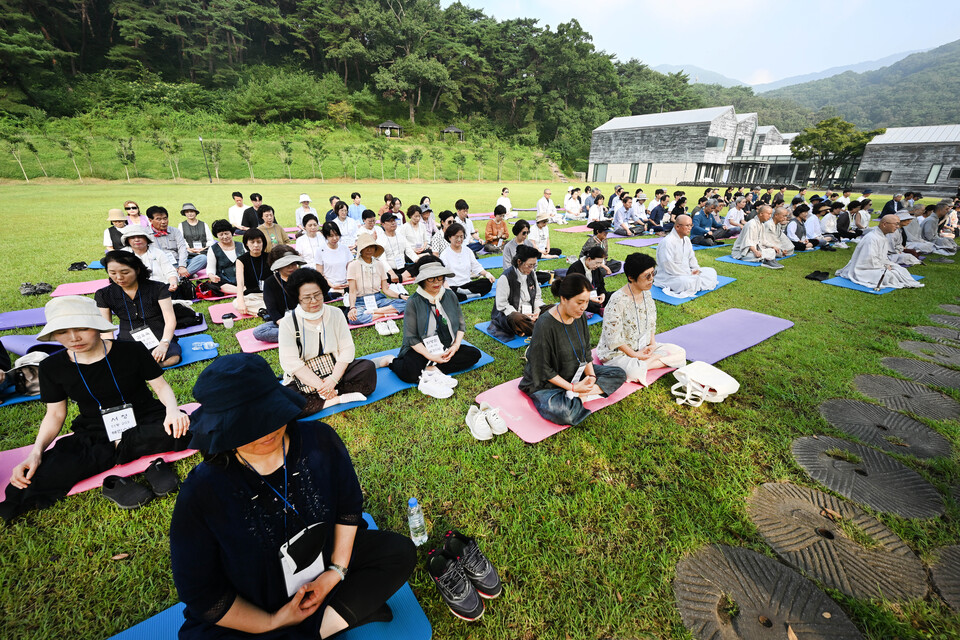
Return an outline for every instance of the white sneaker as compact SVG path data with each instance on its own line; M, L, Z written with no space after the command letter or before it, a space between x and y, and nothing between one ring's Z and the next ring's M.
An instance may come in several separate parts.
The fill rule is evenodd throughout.
M472 405L467 413L465 420L472 436L479 441L491 440L493 433L484 413L476 405Z
M388 325L388 322L381 321L373 324L376 330L380 335L385 336L389 335L392 333Z
M499 408L493 407L485 402L480 402L480 409L490 427L493 434L499 435L507 432L508 428L505 422L500 415Z
M421 377L418 386L418 390L425 395L440 399L450 398L453 394L453 388L438 383L434 376L430 376L425 373Z
M841 249L847 249L849 248L847 244L845 242L841 242L834 245L834 246Z
M386 321L387 328L389 329L390 334L399 334L400 330L398 326L395 321L391 319Z
M450 388L453 388L457 386L458 382L454 377L444 374L441 370L436 369L431 371L424 371L422 375L430 377L437 383Z

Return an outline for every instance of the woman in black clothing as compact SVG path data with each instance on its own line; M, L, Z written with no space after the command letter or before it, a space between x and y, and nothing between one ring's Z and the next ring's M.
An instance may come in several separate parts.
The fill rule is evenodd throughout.
M253 336L259 341L277 344L279 336L279 320L290 310L294 309L297 305L297 300L286 291L286 282L290 275L301 266L306 264L306 260L296 252L294 248L289 245L280 245L271 249L268 258L271 273L264 282L263 291L263 300L266 311L265 322L254 329Z
M233 306L242 314L257 315L261 309L264 309L263 294L264 281L269 277L268 256L262 252L266 242L266 237L260 229L254 228L244 232L241 240L247 252L237 259L236 277L237 281L237 295L233 302Z
M602 314L607 298L605 286L605 272L603 266L603 249L599 246L594 246L586 251L584 255L569 267L566 275L577 274L584 275L591 283L594 289L590 292L589 301L586 311L590 313L598 313Z
M174 333L176 328L176 318L169 288L165 285L149 279L150 271L135 254L124 251L109 251L102 260L111 283L96 292L94 298L102 316L109 323L116 314L121 328L117 339L121 341L135 341L144 345L154 359L163 367L173 366L181 361L181 348ZM114 339L111 331L104 339Z

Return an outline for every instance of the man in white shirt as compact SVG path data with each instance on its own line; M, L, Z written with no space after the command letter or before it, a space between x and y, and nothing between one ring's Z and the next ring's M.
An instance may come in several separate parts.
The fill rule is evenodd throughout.
M545 214L549 216L550 222L563 222L563 215L559 215L556 207L552 199L552 191L548 188L543 191L543 196L537 203L537 215Z
M768 205L763 205L759 208L756 216L744 224L743 229L734 243L731 254L733 258L748 262L759 262L762 266L773 269L780 269L784 267L775 260L782 252L779 246L768 244L768 237L764 232L765 226L772 216L772 208Z
M777 256L786 256L791 255L796 251L793 242L786 236L786 229L789 213L784 206L779 206L774 209L772 217L764 226L764 244L779 249Z
M231 194L235 203L236 204L228 209L228 220L233 225L235 230L245 231L247 229L241 226L243 214L247 207L244 205L242 192L236 191Z
M662 289L665 294L680 298L690 297L701 291L715 289L718 283L717 273L715 269L699 266L693 251L689 236L693 226L692 218L686 214L677 216L673 230L656 246L657 267L654 284Z
M744 210L746 205L746 201L745 197L740 197L736 199L734 204L728 208L728 211L723 223L724 228L733 231L744 229L745 219L745 214Z
M460 199L455 203L457 222L465 228L465 238L464 245L476 253L482 250L483 246L478 233L469 217L469 205L464 199Z
M391 212L386 212L381 217L382 234L378 234L379 238L378 243L384 248L384 252L379 258L387 268L388 280L392 283L397 283L407 278L409 274L405 271L407 246L405 239L398 232L397 216Z
M851 200L850 196L853 190L849 187L844 187L842 192L842 196L836 200L843 203L845 207L850 204Z
M919 288L925 285L914 280L910 273L902 266L895 264L888 256L890 244L886 236L900 229L900 222L897 215L888 214L882 217L878 228L865 234L857 246L848 264L836 272L837 276L843 277L863 286L877 290L889 287L897 289L904 288Z

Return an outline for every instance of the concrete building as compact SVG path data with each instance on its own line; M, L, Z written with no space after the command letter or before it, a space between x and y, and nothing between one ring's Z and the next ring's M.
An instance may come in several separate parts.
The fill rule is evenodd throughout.
M920 191L926 196L951 196L956 194L960 181L960 125L947 125L894 128L888 128L884 134L876 137L866 146L855 180L854 189L870 188L882 193Z
M777 127L772 125L767 125L765 126L758 126L756 133L757 137L756 148L761 150L764 145L776 145L789 144L788 142L784 142L783 135L779 131Z

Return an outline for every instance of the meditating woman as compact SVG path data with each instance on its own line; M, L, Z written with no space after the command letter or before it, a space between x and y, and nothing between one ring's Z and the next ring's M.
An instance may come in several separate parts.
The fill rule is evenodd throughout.
M324 222L321 231L325 241L320 251L320 262L316 268L326 279L331 289L336 295L341 296L347 288L347 264L354 259L349 248L341 242L342 237L336 222Z
M253 337L262 342L273 343L278 343L278 324L287 312L295 308L297 304L297 299L286 292L286 284L289 278L299 267L307 265L306 260L296 252L294 248L289 245L280 245L273 248L268 256L268 262L271 272L264 282L263 289L263 300L266 311L265 322L254 329Z
M358 258L350 263L347 268L350 307L347 318L352 325L367 324L389 316L403 315L408 297L406 293L399 293L391 289L387 277L386 265L378 258L384 254L384 248L367 234L360 238L358 245Z
M322 250L325 244L323 237L319 233L321 228L317 217L311 214L303 216L304 234L297 238L295 244L296 251L306 260L306 266L316 269L322 264Z
M593 365L589 330L584 313L589 302L590 284L583 275L575 274L554 282L551 288L553 295L560 301L547 312L542 314L535 325L531 342L526 354L526 362L519 388L530 397L535 408L544 419L559 425L577 425L592 412L584 406L584 402L611 394L625 382L625 372L618 367Z
M406 223L407 219L404 212L402 208L402 203L400 199L396 197L393 197L390 202L390 206L389 211L396 215L400 219L402 223Z
M179 224L179 229L185 240L189 257L186 268L190 275L195 275L206 266L206 252L215 241L210 228L205 222L198 219L199 212L193 204L185 203L181 210L181 214L185 219Z
M146 455L183 450L188 446L189 417L179 411L174 393L163 377L160 367L150 353L138 344L101 339L101 334L110 333L116 328L101 316L93 299L80 296L56 297L45 305L46 324L36 338L42 342L56 341L65 348L42 360L39 367L40 395L46 411L30 454L13 468L5 500L0 506L0 517L7 522L26 511L46 508L65 496L77 482ZM104 483L104 495L126 509L140 506L152 497L146 487L112 475ZM165 462L151 464L155 471L147 474L155 493L164 494L176 488L176 479ZM63 428L68 412L68 398L76 402L79 413L71 423L72 434L60 439L48 450Z
M528 235L530 231L530 223L523 219L519 219L513 226L512 231L515 237L503 247L503 260L504 270L513 265L514 257L519 246L524 245L537 250L538 256L541 256L540 251L533 242L529 240ZM540 285L544 285L550 281L551 275L549 272L541 271L536 271L535 275Z
M389 531L369 531L362 517L363 495L346 447L333 429L322 422L296 422L305 402L302 396L279 383L265 359L253 354L233 354L219 357L199 375L192 393L201 406L193 415L193 446L203 451L204 460L192 470L180 489L170 524L170 550L173 578L180 600L186 604L179 639L248 638L301 640L331 637L341 631L370 622L393 619L386 602L408 578L416 563L416 549L408 538Z
M592 230L594 235L587 239L582 247L579 255L581 258L585 255L587 251L593 247L598 246L603 249L604 257L604 271L608 275L619 271L622 265L620 261L609 259L608 236L611 225L609 221L602 220L600 221L590 222L587 226Z
M110 209L108 212L108 221L111 225L104 231L103 238L103 244L105 252L116 250L122 250L124 246L122 238L122 231L128 224L127 217L121 209Z
M171 295L168 287L149 279L149 272L138 257L126 251L109 251L102 260L111 283L95 293L94 299L105 321L111 323L113 314L117 316L120 328L117 340L139 342L149 351L154 360L163 367L173 366L181 361L181 348L175 335L176 321ZM113 330L103 338L113 340Z
M429 198L425 197L421 199L426 201L425 205L422 201L420 208L421 212L421 224L426 230L428 241L438 232L439 228L436 221L433 216L433 211L430 205Z
M418 285L417 291L408 300L405 312L402 344L398 356L389 365L392 371L402 380L409 383L419 382L418 389L426 395L438 398L450 397L457 382L449 374L470 368L481 358L481 352L472 346L461 344L466 327L457 296L445 286L445 280L454 274L440 262L429 262L420 267L416 281Z
M133 201L129 200L124 202L123 208L127 217L128 224L133 225L138 225L147 228L151 226L149 218L144 214L140 212L139 205Z
M548 259L561 255L562 251L558 248L552 248L550 242L550 234L548 226L550 219L550 214L538 213L536 220L536 227L530 230L530 239L540 252L543 258Z
M606 307L601 336L597 349L597 355L604 364L617 367L625 371L627 380L645 384L648 370L666 367L680 368L686 364L685 350L677 345L656 342L656 307L650 292L656 271L656 261L651 255L634 253L628 256L624 264L624 271L628 281L626 285L613 293Z
M207 277L211 284L215 285L214 290L228 294L237 293L236 263L238 258L246 252L245 248L234 241L233 225L227 220L219 219L212 224L212 230L218 241L211 246L207 253Z
M242 237L242 243L247 251L236 260L239 267L236 271L237 295L232 304L241 314L258 315L261 310L265 308L263 297L263 289L265 280L269 277L268 257L263 248L267 242L260 228L246 230ZM268 217L264 215L265 222Z
M592 286L586 311L590 313L598 313L603 314L603 309L606 303L605 274L603 267L603 249L599 246L594 246L575 262L570 265L566 275L577 274L584 275L591 282Z
M287 285L287 293L298 301L298 306L279 321L279 361L284 374L284 384L293 388L308 399L303 415L310 415L335 404L363 401L374 391L377 382L376 367L371 360L355 359L355 347L344 315L338 308L325 306L323 302L328 286L323 276L315 270L307 268L298 270L291 275ZM381 366L389 365L390 357Z
M266 254L275 246L282 244L289 244L289 239L286 232L275 220L275 211L272 206L262 204L258 211L264 222L256 228L261 231L265 239L265 245L262 251Z
M445 239L445 232L456 220L456 216L452 211L444 210L439 215L440 226L438 232L433 235L429 242L428 248L434 256L440 256L450 246L449 242Z
M179 275L167 256L163 251L155 247L153 236L143 227L139 225L128 225L122 231L122 241L125 246L125 251L131 252L138 257L148 270L150 279L166 285L171 292L175 291L179 282Z
M506 208L501 205L497 205L494 210L493 218L487 222L484 232L484 240L485 238L484 250L489 253L500 253L510 238L505 220Z
M593 203L588 210L588 217L587 215L588 222L600 221L604 219L604 213L606 209L604 205L604 197L602 194L598 194L595 198Z
M491 314L491 321L488 330L497 337L507 341L519 336L532 336L534 324L539 318L543 305L542 294L535 273L539 251L526 245L522 245L517 248L512 267L504 270L497 282L495 302Z
M490 292L495 281L494 277L479 264L474 253L463 245L466 235L465 228L458 223L453 223L444 232L445 239L450 243L450 247L440 254L440 258L444 264L453 274L449 277L448 284L454 291L460 301L483 296Z
M415 205L411 205L407 211L407 222L399 230L407 246L406 253L407 260L410 262L416 262L421 254L428 249L428 243L430 239L430 235L421 220L422 216L419 206Z
M333 208L335 215L333 222L336 223L340 236L340 243L345 247L352 252L356 246L359 227L357 221L348 216L349 206L346 202L341 200L336 203Z

